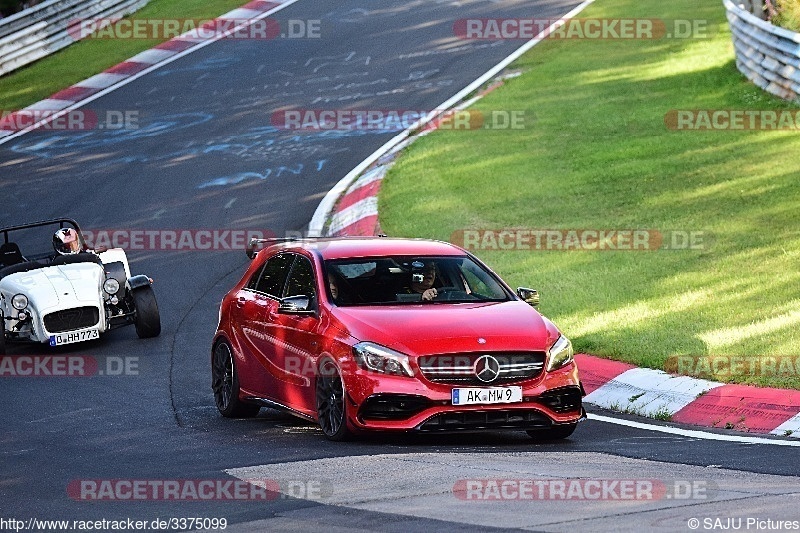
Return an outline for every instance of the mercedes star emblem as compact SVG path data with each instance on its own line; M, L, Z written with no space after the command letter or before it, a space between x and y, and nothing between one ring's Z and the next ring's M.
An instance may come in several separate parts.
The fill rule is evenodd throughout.
M484 355L476 360L474 367L476 377L480 380L487 383L494 381L500 375L500 365L497 359L490 355Z

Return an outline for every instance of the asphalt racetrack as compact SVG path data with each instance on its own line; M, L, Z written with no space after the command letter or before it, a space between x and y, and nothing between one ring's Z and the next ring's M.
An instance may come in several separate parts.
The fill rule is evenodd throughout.
M748 519L797 520L797 447L713 440L588 420L566 442L534 443L523 433L440 436L375 436L348 443L329 443L315 426L266 408L253 420L226 420L217 413L210 387L209 351L221 296L239 279L248 261L242 249L224 250L233 240L228 233L213 250L171 249L165 243L129 247L132 271L153 277L164 329L158 338L139 341L132 327L114 331L95 342L59 348L11 346L12 355L84 356L98 365L92 376L0 377L0 519L107 520L167 520L173 518L225 518L229 530L377 531L492 530L499 527L553 531L586 530L687 531L696 517L699 530L719 519ZM578 5L567 0L491 1L300 0L275 14L276 20L320 20L321 38L219 41L156 70L88 104L95 113L133 112L139 127L119 130L34 131L0 144L0 226L62 216L73 217L89 231L155 232L159 237L181 231L258 231L276 235L305 230L324 193L398 131L302 131L276 126L277 111L291 109L433 110L522 45L522 41L462 40L453 34L457 19L499 17L557 18ZM626 500L614 489L592 501L566 500L553 493L544 501L518 496L490 502L456 490L472 478L649 480L659 497ZM92 501L102 487L137 480L156 484L269 480L267 497L228 498L224 490L211 500L165 499L153 495Z

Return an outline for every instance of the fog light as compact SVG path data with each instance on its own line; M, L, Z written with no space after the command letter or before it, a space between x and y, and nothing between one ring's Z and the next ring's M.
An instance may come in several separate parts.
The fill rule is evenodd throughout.
M119 301L117 296L115 295L109 299L109 302L113 305L117 305Z
M28 317L27 313L23 311L20 311L17 316L17 318L19 321L23 321L27 319Z

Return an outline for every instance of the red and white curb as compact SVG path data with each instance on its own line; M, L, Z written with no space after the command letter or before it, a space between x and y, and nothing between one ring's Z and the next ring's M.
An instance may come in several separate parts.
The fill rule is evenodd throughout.
M378 202L377 197L382 179L392 163L386 163L372 168L348 187L336 207L329 220L327 234L333 236L345 235L356 236L372 236L380 233L378 221Z
M200 28L192 30L143 52L103 72L56 93L50 97L4 117L0 123L0 144L44 126L68 112L78 108L146 74L210 44L227 37L258 20L263 19L299 0L254 0L221 16ZM37 122L23 129L16 130L13 125L26 122L26 117L32 114L43 118ZM212 30L225 21L236 23L235 27L222 33L204 30L208 29ZM21 120L16 120L21 113L25 118ZM213 35L205 37L200 36L209 33Z
M636 367L626 363L608 360L579 353L576 357L582 382L587 393L586 402L603 408L676 422L709 427L800 438L800 391L721 383L684 376L673 375L663 371Z

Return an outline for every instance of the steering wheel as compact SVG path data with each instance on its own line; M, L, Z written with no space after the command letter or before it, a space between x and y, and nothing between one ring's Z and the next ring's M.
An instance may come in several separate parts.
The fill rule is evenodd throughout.
M433 300L449 300L451 295L458 292L464 292L455 287L442 287L437 289L436 287L437 295Z
M458 290L456 287L442 287L440 288L436 288L437 294L437 295L448 294Z

